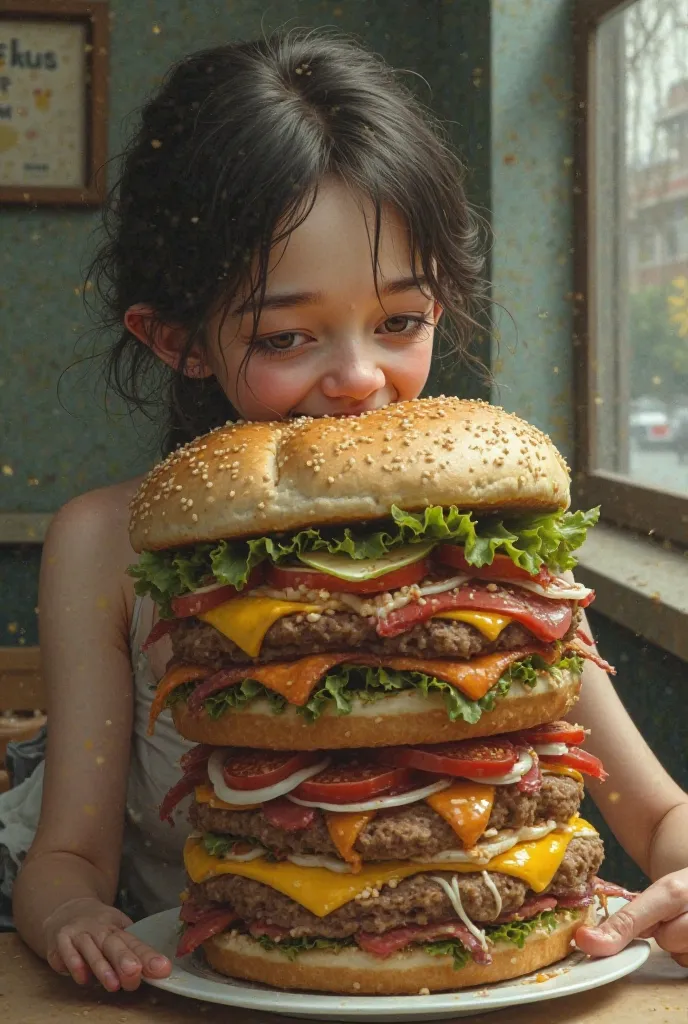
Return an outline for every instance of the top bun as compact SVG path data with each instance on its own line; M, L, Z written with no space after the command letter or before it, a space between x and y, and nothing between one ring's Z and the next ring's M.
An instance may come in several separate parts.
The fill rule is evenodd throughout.
M411 512L433 505L456 505L465 510L555 511L567 509L570 500L568 467L548 436L514 415L487 403L442 396L397 403L359 416L312 418L305 417L281 422L231 422L173 452L148 474L131 504L130 541L137 552L228 538L257 536L306 527L386 518L393 503Z

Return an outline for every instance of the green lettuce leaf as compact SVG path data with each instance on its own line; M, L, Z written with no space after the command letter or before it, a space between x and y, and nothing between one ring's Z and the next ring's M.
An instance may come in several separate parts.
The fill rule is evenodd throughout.
M497 554L507 555L518 566L534 574L544 565L557 572L571 569L577 564L573 552L585 541L586 531L598 521L599 509L502 519L491 517L474 518L473 512L462 512L455 507L433 506L412 514L392 505L390 520L377 530L370 527L307 529L290 536L262 537L244 541L202 543L188 547L142 554L138 563L127 570L134 579L136 594L150 594L159 606L162 616L170 617L173 598L198 588L212 578L240 589L244 586L252 569L267 560L277 563L295 559L309 551L325 551L332 554L344 554L356 560L380 557L400 545L424 541L448 542L463 546L466 560L476 567L491 564Z
M498 699L507 694L513 682L517 681L527 686L535 686L538 671L545 669L556 675L567 669L580 673L584 660L576 655L569 655L550 666L537 655L533 655L508 667L496 684L479 700L471 700L451 684L420 672L403 672L382 668L338 665L324 677L305 705L296 707L296 712L310 722L317 720L326 708L333 705L338 716L351 713L355 701L373 702L398 692L418 689L425 695L436 693L441 695L451 722L460 719L474 725L484 712L493 710ZM270 703L272 712L280 715L288 706L286 699L254 680L247 679L215 694L203 703L210 718L217 719L227 712L239 710L254 699L265 699ZM191 683L178 687L167 700L168 707L187 698L195 684Z
M494 927L488 926L485 930L488 941L494 944L508 943L523 949L527 937L537 929L544 928L549 932L557 927L557 911L546 911L529 920L505 924ZM301 953L316 949L325 949L336 953L346 948L356 947L355 938L331 939L313 937L285 938L278 942L265 936L255 939L265 949L269 951L276 950L293 962ZM422 943L421 948L431 956L452 956L454 969L459 970L472 960L471 954L458 939L448 939L429 943Z
M346 947L351 947L357 945L353 939L334 939L314 937L284 938L278 942L264 935L255 939L263 949L270 951L277 950L291 961L296 960L299 955L305 952L315 950L326 950L337 953Z

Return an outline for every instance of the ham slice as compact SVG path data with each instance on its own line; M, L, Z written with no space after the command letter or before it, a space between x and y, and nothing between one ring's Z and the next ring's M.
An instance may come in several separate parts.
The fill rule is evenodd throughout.
M270 825L288 832L301 831L308 829L314 822L316 815L316 808L302 807L290 801L284 797L280 797L262 805L263 814Z
M399 609L392 611L378 622L377 631L380 636L395 636L407 631L417 624L445 611L458 610L486 611L508 616L523 625L541 642L549 643L564 638L571 624L573 612L573 601L549 599L518 587L475 580L454 590L427 597L424 604L412 602Z
M428 943L445 939L458 939L471 954L476 963L490 964L492 959L488 951L484 950L476 937L461 922L450 922L444 924L423 926L413 925L392 929L380 935L362 931L356 934L356 941L360 948L378 958L385 959L411 944Z
M531 767L520 779L516 785L519 792L531 795L537 795L540 791L542 787L542 774L539 763L539 758L536 752L530 747L519 749L526 749L530 755L533 762Z
M226 908L217 908L208 910L199 915L193 923L188 925L177 946L176 956L181 957L191 953L209 938L226 930L237 917L234 911Z

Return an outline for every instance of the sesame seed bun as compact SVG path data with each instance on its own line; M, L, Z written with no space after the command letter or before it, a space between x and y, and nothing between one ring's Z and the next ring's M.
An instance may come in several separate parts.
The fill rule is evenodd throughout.
M433 505L457 505L464 509L554 512L569 507L569 473L565 462L548 437L513 414L481 402L441 397L398 403L357 417L302 418L284 422L228 424L174 452L148 475L131 504L130 541L137 552L215 540L255 536L308 527L386 518L393 503L411 512Z
M498 698L493 712L484 712L474 725L459 719L451 722L441 695L425 695L412 690L382 698L372 703L356 701L350 714L340 715L328 707L315 722L309 723L292 705L276 715L267 701L256 699L243 708L228 711L215 720L205 712L191 713L185 701L175 704L172 713L175 729L187 740L217 746L255 747L279 750L335 749L427 744L514 732L563 718L577 700L580 689L580 676L567 670L555 676L543 670L532 688L515 681L505 696Z
M522 950L510 943L498 943L491 949L492 963L484 966L471 961L457 971L450 956L433 956L418 948L411 948L382 960L355 947L345 948L340 951L314 950L300 953L293 962L277 950L266 950L256 941L248 936L228 932L211 938L202 945L211 967L224 975L270 985L278 988L364 995L417 995L495 983L538 971L563 959L571 952L570 945L577 929L583 924L592 925L597 920L594 906L581 911L560 912L557 926L550 932L543 928L533 931L526 939Z

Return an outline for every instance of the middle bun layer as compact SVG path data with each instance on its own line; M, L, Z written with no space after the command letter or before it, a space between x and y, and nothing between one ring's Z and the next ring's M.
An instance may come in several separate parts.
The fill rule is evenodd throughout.
M531 687L514 681L505 696L499 698L493 711L483 713L476 723L449 719L442 696L409 691L382 698L372 703L357 702L349 715L338 715L328 707L315 722L307 722L292 705L277 715L266 700L256 699L246 708L227 712L215 720L204 711L192 714L183 700L172 708L174 725L180 735L189 740L215 746L233 746L285 750L335 749L427 744L513 732L563 718L577 700L580 688L580 676L568 670L562 670L557 677L546 671L539 672L536 684Z

